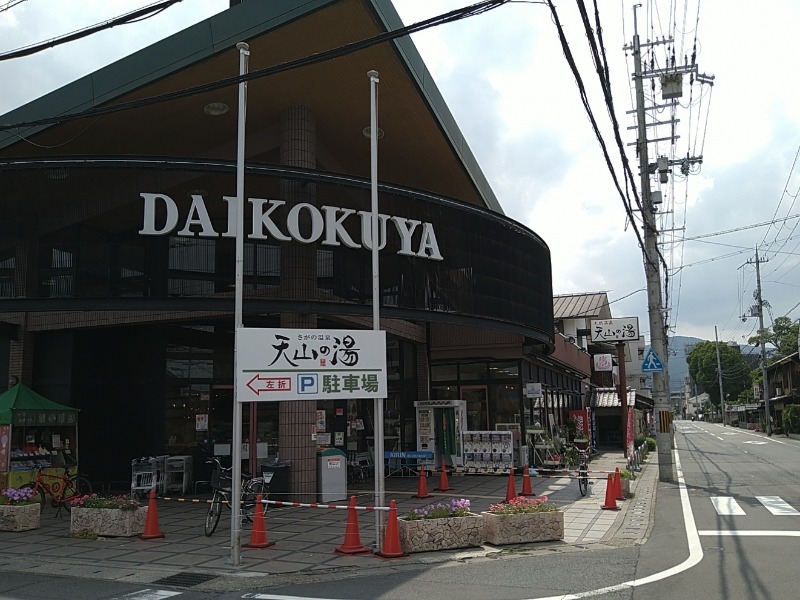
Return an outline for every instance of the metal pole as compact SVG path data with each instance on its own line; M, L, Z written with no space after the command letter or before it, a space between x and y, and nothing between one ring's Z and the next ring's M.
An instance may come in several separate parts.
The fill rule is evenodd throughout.
M240 330L243 326L243 315L242 308L243 302L244 208L244 157L247 83L243 81L239 83L238 123L237 140L237 207L235 261L235 313L234 350L233 425L231 450L232 464L231 533L231 549L230 562L234 565L241 565L241 504L241 484L242 406L238 399L239 392L238 347ZM235 46L239 50L240 76L247 72L249 52L248 43L240 42Z
M371 118L370 122L371 170L371 191L372 287L373 331L380 331L379 249L378 192L377 163L378 141L377 100L377 85L379 81L379 73L371 69L367 74L370 81L370 98ZM375 506L385 507L384 456L384 398L374 398L375 472ZM376 551L382 550L383 528L383 511L375 511L376 545Z
M715 326L715 333L716 351L718 375L718 380L720 397L720 401L722 409L722 420L723 426L725 426L726 408L725 403L725 399L723 390L723 386L721 364L720 352L719 343L717 335L717 326Z
M657 245L657 235L650 186L642 73L641 50L636 18L637 4L634 8L634 28L633 53L635 68L635 82L638 128L638 145L640 164L642 212L644 235L644 265L646 276L651 347L661 360L665 370L653 373L653 396L658 425L656 436L659 462L659 477L661 481L670 482L674 481L672 451L672 428L666 429L665 424L671 422L672 407L670 406L668 388L668 357L663 319L659 255ZM668 419L661 419L662 413L669 411Z
M759 334L761 350L761 362L763 383L762 388L762 393L764 401L765 412L766 430L768 436L772 436L772 429L770 417L769 398L769 392L765 343L765 332L763 318L763 304L761 286L759 257L756 246L755 253L755 260L757 283L757 295L759 326Z

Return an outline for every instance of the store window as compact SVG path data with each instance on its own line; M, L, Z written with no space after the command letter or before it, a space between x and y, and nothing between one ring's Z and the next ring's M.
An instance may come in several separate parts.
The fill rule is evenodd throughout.
M518 384L501 384L490 386L490 403L493 408L493 420L492 427L498 423L520 423L520 388Z
M15 283L14 276L16 269L16 258L14 254L15 250L12 246L0 249L0 298L13 298L15 295Z
M487 381L487 363L483 362L479 363L462 363L459 367L460 381L464 382L469 381L478 381L483 382Z
M437 365L431 366L431 379L433 382L454 381L458 381L458 369L456 364L445 364L443 365Z

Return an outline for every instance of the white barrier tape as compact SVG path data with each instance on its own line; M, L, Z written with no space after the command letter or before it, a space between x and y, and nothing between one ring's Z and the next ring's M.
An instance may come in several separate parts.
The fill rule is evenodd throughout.
M261 503L272 504L278 506L303 507L309 508L332 509L346 509L353 508L357 510L374 511L387 511L391 509L388 507L364 506L334 505L330 504L309 503L289 502L284 501L264 500L262 499Z

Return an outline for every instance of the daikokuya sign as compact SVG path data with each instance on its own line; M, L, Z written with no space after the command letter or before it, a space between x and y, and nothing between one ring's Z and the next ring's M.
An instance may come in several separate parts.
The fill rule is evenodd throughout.
M237 400L243 402L324 399L386 398L387 392L385 332L372 330L286 329L240 328L238 338L237 357L238 379Z
M317 207L308 203L299 203L285 210L286 201L276 199L248 198L251 208L252 230L246 235L248 239L272 240L286 242L313 243L319 241L321 245L332 246L344 245L349 248L372 248L371 212L331 206ZM177 236L197 237L236 237L236 197L222 197L227 205L227 230L221 233L215 230L202 194L191 194L192 202L185 217L181 220L177 203L167 195L155 193L140 193L144 201L143 225L138 234L153 236L168 235L180 226ZM399 238L398 255L422 258L439 261L443 260L432 224L402 217L379 214L379 250L386 246L388 222L392 223ZM358 221L361 241L354 240L344 224L347 220ZM163 211L163 218L157 219L157 210L160 206ZM308 220L309 226L301 229L300 220Z

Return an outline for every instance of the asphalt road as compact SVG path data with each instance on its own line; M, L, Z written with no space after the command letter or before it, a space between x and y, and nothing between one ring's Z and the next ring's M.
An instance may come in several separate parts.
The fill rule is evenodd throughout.
M800 526L800 441L757 434L712 424L682 421L676 424L677 459L683 483L658 483L655 522L649 538L643 545L614 547L610 544L594 544L584 547L569 546L495 558L465 558L462 563L437 562L434 556L428 565L405 565L399 560L361 577L327 575L315 580L306 578L249 592L203 592L192 590L146 589L139 585L5 573L0 583L0 599L57 598L152 600L173 597L177 600L250 598L273 600L282 598L363 599L398 600L434 598L444 600L517 600L530 598L673 599L779 600L798 597L795 569Z

